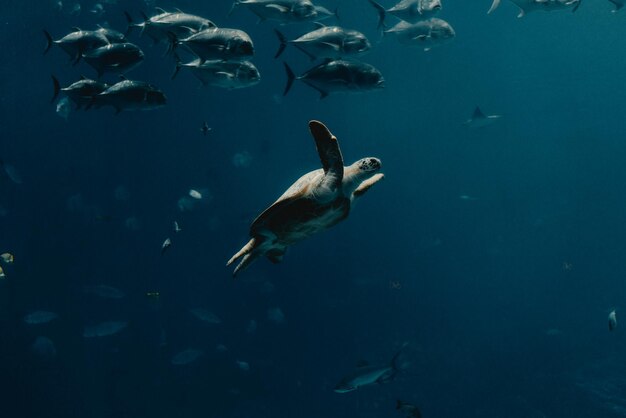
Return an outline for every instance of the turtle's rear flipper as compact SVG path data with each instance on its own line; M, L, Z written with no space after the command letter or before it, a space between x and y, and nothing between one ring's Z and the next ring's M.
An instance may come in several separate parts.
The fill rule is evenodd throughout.
M241 258L241 260L233 272L233 277L235 277L238 272L246 268L257 256L253 251L255 249L256 243L255 238L252 238L247 244L228 261L226 265L229 266L238 259Z
M384 178L384 174L380 173L379 173L362 182L359 186L353 193L353 197L359 197L361 196L367 191L376 183Z

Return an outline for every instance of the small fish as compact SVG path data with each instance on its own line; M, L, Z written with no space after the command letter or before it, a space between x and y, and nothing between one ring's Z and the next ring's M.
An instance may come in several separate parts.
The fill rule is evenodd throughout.
M472 129L476 129L481 128L492 125L502 117L501 115L485 115L477 105L473 113L471 118L467 120L464 124Z
M146 297L150 298L151 299L158 300L160 297L160 292L156 291L149 291L145 293Z
M163 242L161 250L161 255L163 255L168 249L172 244L172 242L170 238L168 238Z
M195 349L190 348L180 352L173 356L171 360L171 364L176 365L186 365L192 363L198 359L203 353L203 351Z
M379 28L384 27L384 22L387 14L390 14L404 21L411 23L415 23L433 16L440 11L442 7L441 0L402 0L398 3L389 9L386 9L381 5L373 0L369 0L370 4L378 11L379 17Z
M421 413L417 406L416 406L412 404L397 400L396 407L396 409L404 413L407 417L412 418L421 418Z
M5 273L4 272L4 271L0 265L0 279L5 279L6 277Z
M208 133L212 131L212 128L209 127L207 122L205 121L200 129L204 136L207 136Z
M211 86L223 88L231 90L251 87L259 83L261 79L260 73L254 64L249 61L236 61L212 60L204 61L199 58L187 63L183 63L177 60L176 69L171 78L175 78L181 68L186 68L201 82L203 86ZM203 127L200 131L204 132Z
M236 360L235 362L239 369L245 372L248 372L250 369L250 367L249 363L244 361Z
M189 196L197 200L201 200L203 196L202 195L199 191L192 189L190 190L189 191Z
M203 308L193 308L188 311L193 314L196 318L204 322L217 325L222 323L221 319L211 312Z
M34 311L34 312L27 314L23 319L24 322L30 325L34 325L43 324L50 322L58 318L58 314L48 311Z
M83 293L94 295L104 299L121 299L125 297L125 293L118 289L114 287L109 286L102 284L97 285L83 286Z
M614 309L609 313L608 318L609 331L614 331L617 326L616 310Z
M14 262L14 258L13 254L9 253L4 253L0 255L0 258L4 263L9 264L13 264Z
M84 328L83 335L84 338L89 338L102 337L114 335L118 333L124 329L128 326L128 322L124 321L106 321L93 326L88 326Z
M378 366L370 366L365 363L359 365L355 371L343 377L334 390L336 393L345 393L353 391L363 386L374 384L386 383L392 381L400 371L404 368L398 363L399 357L406 344L394 355L394 356L389 364Z
M537 11L551 11L567 9L571 8L573 13L577 10L582 0L509 0L513 3L520 9L520 11L517 17L519 18L524 17L526 13ZM498 8L502 0L494 0L487 14L491 13Z
M174 232L177 233L181 232L182 230L179 226L178 222L176 221L174 221L173 228L174 228Z
M436 18L429 19L412 24L404 21L400 22L391 28L383 32L384 35L391 34L395 35L400 43L411 46L417 46L422 48L428 52L432 47L452 41L455 37L456 33L452 26L444 20Z

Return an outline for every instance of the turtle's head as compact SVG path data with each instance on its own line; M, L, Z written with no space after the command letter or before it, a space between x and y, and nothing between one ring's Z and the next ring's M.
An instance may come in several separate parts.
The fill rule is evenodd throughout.
M381 169L382 165L381 161L377 158L371 157L361 159L354 164L362 174L369 174L368 177Z

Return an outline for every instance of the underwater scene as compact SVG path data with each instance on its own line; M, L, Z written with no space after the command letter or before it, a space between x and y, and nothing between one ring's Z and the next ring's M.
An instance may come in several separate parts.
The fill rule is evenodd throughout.
M626 24L625 0L3 0L0 4L0 92L0 416L10 418L320 418L609 418L626 417L626 328L620 322L626 306Z

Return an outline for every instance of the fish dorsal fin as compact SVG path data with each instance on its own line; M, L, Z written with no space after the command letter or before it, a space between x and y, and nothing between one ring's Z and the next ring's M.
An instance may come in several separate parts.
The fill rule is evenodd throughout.
M370 365L366 360L360 360L356 363L356 367L358 368L362 368L367 367Z
M80 28L75 26L76 27L72 27L71 29L76 32L78 32L82 31Z
M85 80L88 78L86 76L82 75L80 76L80 80Z
M163 9L164 8L159 7L155 7L155 10L159 13L163 14L168 13L168 12Z
M480 119L485 119L486 117L479 107L480 106L476 106L476 107L471 118L475 120Z
M129 80L122 74L119 74L119 80L121 81L125 81Z
M329 182L323 182L330 187L335 188L340 185L343 179L344 169L343 160L337 139L328 129L323 123L314 120L309 122L309 129L315 141L317 150L321 161L325 176Z
M316 29L320 29L325 27L327 26L320 22L313 22L316 27Z
M179 13L184 14L184 12L179 8L175 8L174 10Z

